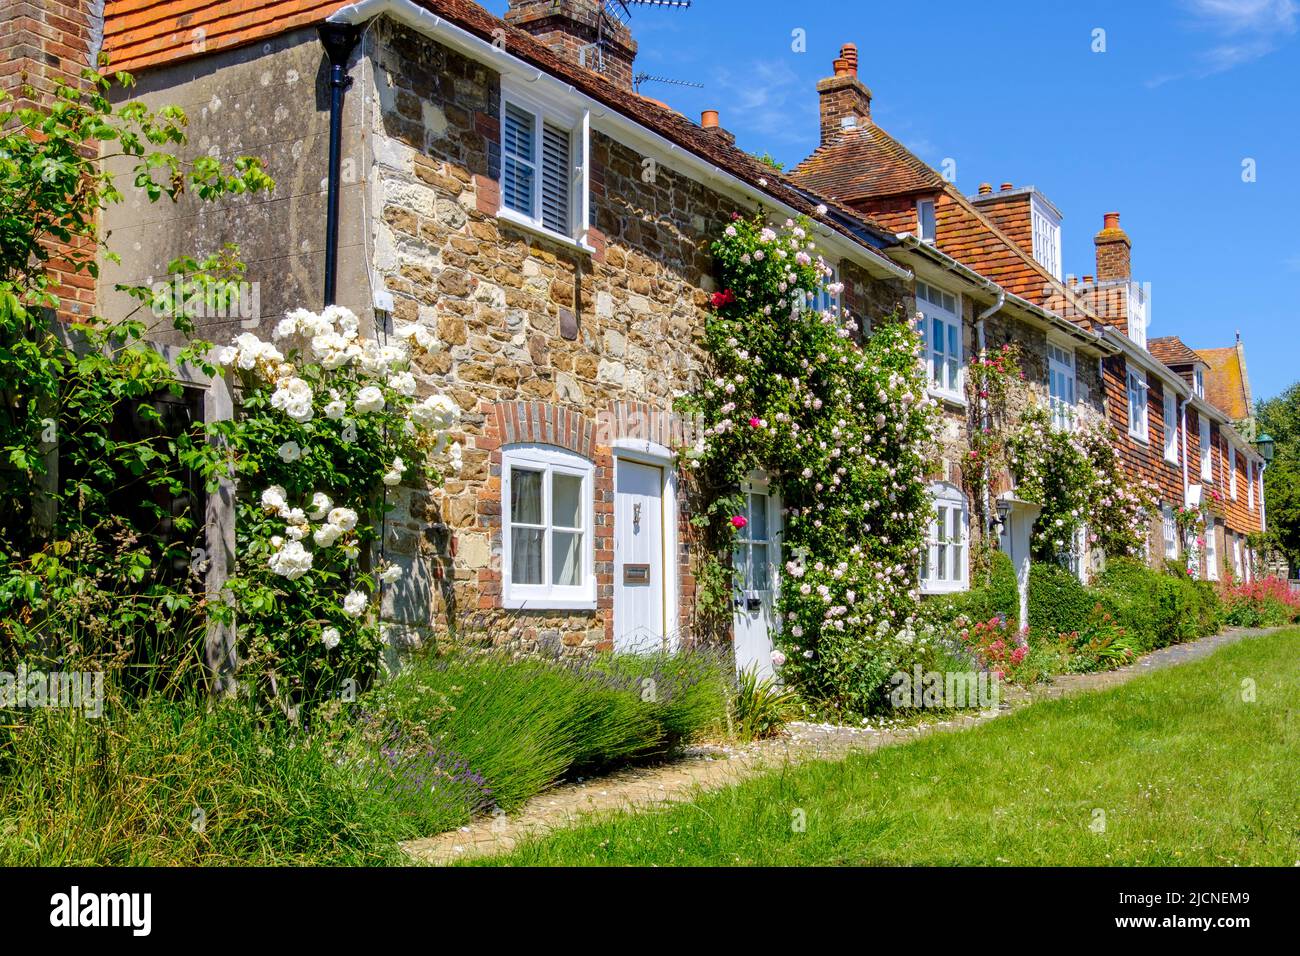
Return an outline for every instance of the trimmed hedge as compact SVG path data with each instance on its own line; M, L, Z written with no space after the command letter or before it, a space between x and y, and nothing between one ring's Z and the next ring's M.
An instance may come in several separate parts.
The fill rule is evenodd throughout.
M1083 630L1092 611L1103 596L1087 589L1073 573L1057 565L1036 563L1031 566L1029 582L1029 623L1031 632L1054 637L1060 633Z
M1072 573L1055 565L1037 564L1031 568L1029 596L1031 631L1044 637L1083 629L1093 609L1098 603L1115 618L1142 651L1158 648L1217 633L1223 623L1223 607L1215 587L1209 582L1195 582L1183 576L1153 570L1133 559L1118 559L1111 561L1092 587L1084 587Z

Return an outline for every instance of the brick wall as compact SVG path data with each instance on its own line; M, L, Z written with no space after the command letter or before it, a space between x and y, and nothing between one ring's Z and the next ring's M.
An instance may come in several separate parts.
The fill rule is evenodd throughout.
M49 101L58 82L80 86L82 71L94 65L100 49L103 25L103 3L78 0L6 0L0 7L0 87L17 98L20 106ZM59 319L66 322L89 316L95 309L95 282L87 273L75 270L66 257L70 250L78 260L93 253L93 241L77 241L69 245L52 240L47 244L52 254L47 273L57 281L52 291L60 297Z

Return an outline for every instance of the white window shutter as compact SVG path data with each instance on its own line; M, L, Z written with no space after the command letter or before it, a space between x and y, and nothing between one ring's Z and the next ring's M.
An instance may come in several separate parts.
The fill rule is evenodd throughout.
M542 182L540 215L543 225L556 232L568 235L572 233L572 220L570 206L572 172L570 156L571 152L570 132L545 123L542 135Z
M502 171L502 196L504 206L529 217L534 215L533 197L536 174L536 160L534 136L535 116L511 103L507 103L504 112Z

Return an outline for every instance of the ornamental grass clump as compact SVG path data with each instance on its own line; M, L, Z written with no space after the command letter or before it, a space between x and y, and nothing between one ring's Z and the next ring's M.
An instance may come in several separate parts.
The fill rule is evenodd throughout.
M911 622L918 600L916 574L923 538L932 511L925 485L937 421L937 404L927 396L920 338L912 324L896 315L873 316L870 336L848 312L810 307L818 292L842 293L811 238L806 221L788 220L777 229L760 217L735 217L712 247L720 291L714 294L704 336L711 367L703 384L681 404L704 419L703 433L684 458L706 504L698 520L725 574L704 569L699 579L716 583L718 613L730 614L730 552L744 502L739 490L752 471L762 471L783 496L785 573L781 575L779 644L786 662L779 672L814 707L850 714L881 706L881 682L903 662L883 659L877 628L899 630Z

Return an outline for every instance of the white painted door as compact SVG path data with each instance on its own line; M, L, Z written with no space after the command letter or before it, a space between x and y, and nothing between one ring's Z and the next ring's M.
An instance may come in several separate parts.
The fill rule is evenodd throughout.
M778 595L778 572L781 560L780 553L781 522L779 500L763 485L755 483L746 487L746 525L737 531L733 559L735 572L734 615L734 645L737 671L755 669L761 679L774 676L771 655L774 648L773 636L777 628L776 600Z
M664 468L619 458L617 462L614 519L614 646L619 652L642 652L657 651L665 646L665 571L663 498Z

